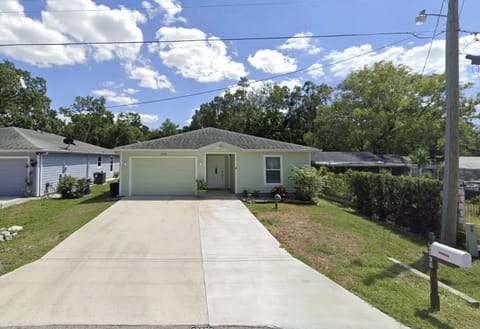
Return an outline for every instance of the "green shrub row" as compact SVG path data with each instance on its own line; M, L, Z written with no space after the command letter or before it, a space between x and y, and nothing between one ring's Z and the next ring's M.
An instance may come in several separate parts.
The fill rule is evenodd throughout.
M412 232L425 234L431 231L438 234L440 228L440 224L442 201L442 184L440 181L426 178L416 178L405 176L392 176L385 173L377 174L365 172L350 172L347 176L347 180L353 204L360 213L368 217L381 221L387 221L395 223L397 225L409 228Z
M57 192L60 193L63 199L69 199L78 198L82 197L85 193L86 183L87 183L85 178L78 179L74 177L70 176L63 176L60 180L57 187Z

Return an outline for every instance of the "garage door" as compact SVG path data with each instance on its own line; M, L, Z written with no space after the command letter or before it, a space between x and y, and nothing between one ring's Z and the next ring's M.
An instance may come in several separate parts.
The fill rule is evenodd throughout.
M24 187L25 180L27 175L26 163L26 159L0 159L0 196L19 196L23 195Z
M195 158L132 158L131 173L132 173L131 182L131 196L137 196L160 195L193 195L195 192Z

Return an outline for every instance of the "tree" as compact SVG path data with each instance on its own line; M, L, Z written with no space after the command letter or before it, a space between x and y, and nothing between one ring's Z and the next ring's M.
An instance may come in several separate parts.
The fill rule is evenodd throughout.
M161 125L159 129L155 129L150 132L148 136L148 140L155 139L165 137L177 134L179 133L179 129L178 125L177 125L168 118L161 124Z
M75 139L84 142L105 147L111 146L111 140L109 137L109 133L114 123L114 114L105 108L105 100L103 97L95 98L91 96L83 97L78 96L70 107L60 109L60 112L70 121L65 128L64 135Z
M389 62L380 62L352 73L338 86L332 104L320 107L315 122L314 144L323 150L346 151L370 151L376 154L410 154L419 149L426 149L431 157L443 154L445 123L445 80L443 75L435 74L428 76L412 73L408 67L401 65L396 66ZM463 114L461 126L462 150L474 149L476 145L475 133L470 121L476 101L462 96L461 101ZM469 87L464 85L462 91Z
M149 133L149 128L142 124L140 114L133 112L127 113L120 113L117 118L116 122L108 128L108 144L103 144L107 147L115 147L129 144L133 143L137 141L143 141Z
M16 68L14 64L8 61L4 61L0 66L0 127L17 127L55 133L60 133L63 123L57 117L56 111L50 108L51 101L46 95L46 82L43 78L37 77L32 77L30 72Z

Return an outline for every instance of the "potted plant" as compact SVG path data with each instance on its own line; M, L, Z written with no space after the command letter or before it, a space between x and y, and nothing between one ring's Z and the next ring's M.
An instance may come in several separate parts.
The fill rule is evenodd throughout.
M198 179L194 182L196 182L197 192L197 196L200 197L204 197L206 194L208 187L208 185L206 181L202 179Z

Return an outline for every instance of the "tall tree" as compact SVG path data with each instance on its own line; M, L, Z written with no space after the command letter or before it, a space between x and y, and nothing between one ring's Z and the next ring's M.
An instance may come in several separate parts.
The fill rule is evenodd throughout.
M334 100L331 105L320 107L315 123L315 145L325 150L346 151L369 151L379 154L410 154L419 149L427 149L431 157L443 154L445 118L445 76L436 74L428 76L412 73L408 67L402 65L396 66L389 62L380 62L352 73L338 86ZM474 147L475 134L469 120L476 101L462 96L461 103L469 106L462 106L463 117L461 135L468 138L462 138L463 151ZM463 85L463 90L468 87Z
M109 131L114 123L114 114L105 108L105 100L103 97L95 98L91 96L83 97L77 96L73 105L67 108L61 108L60 111L65 117L69 119L69 122L65 128L64 135L75 139L81 141L88 143L105 147L110 147Z
M36 130L40 130L48 132L57 133L61 131L63 123L57 117L56 111L50 108L51 101L46 95L46 81L40 77L32 77L30 72L16 68L12 62L4 61L0 66L0 127L17 127Z

